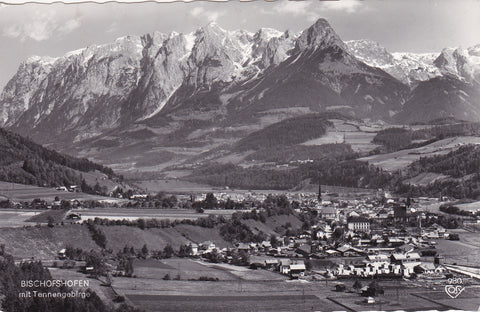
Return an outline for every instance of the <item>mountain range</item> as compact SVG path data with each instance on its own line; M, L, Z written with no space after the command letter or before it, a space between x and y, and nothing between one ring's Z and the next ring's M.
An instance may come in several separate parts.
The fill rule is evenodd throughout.
M200 154L221 153L256 131L289 118L324 112L338 112L350 118L396 123L427 122L435 118L452 117L463 120L480 121L480 45L468 49L447 48L438 53L390 53L379 44L368 40L343 41L325 19L320 19L301 33L264 28L254 33L241 30L228 32L213 22L189 34L156 32L140 36L122 37L109 44L89 46L57 58L33 56L23 62L0 96L0 126L62 151L95 159L119 169L129 169L141 166L153 170L160 170Z

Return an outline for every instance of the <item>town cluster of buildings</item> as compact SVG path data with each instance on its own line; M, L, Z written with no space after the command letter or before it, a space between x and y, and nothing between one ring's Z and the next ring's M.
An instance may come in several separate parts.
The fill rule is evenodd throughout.
M428 274L432 276L444 276L447 270L442 264L443 260L440 256L427 253L423 256L420 252L425 250L434 251L435 242L431 238L448 237L445 229L437 225L426 228L422 233L412 234L406 231L391 229L386 229L384 235L374 234L367 238L362 238L358 228L354 230L350 229L343 234L349 236L348 242L343 238L338 240L332 239L333 232L329 224L322 224L304 232L295 237L280 237L278 246L273 246L269 240L258 243L241 243L232 248L219 248L212 242L207 242L200 244L192 244L192 255L200 256L215 252L226 262L231 263L235 260L230 255L232 250L248 256L248 263L250 267L267 269L296 278L303 276L307 269L307 263L323 263L312 270L328 278L387 276L410 277L414 274Z
M383 202L367 199L363 200L337 201L317 201L313 208L318 213L319 221L295 236L280 237L278 246L273 246L269 240L259 243L241 243L236 246L236 251L248 254L250 266L273 270L294 277L305 275L308 263L317 259L325 264L312 270L327 276L339 278L353 276L361 277L382 276L395 276L410 277L414 274L426 274L443 276L447 270L442 264L443 260L435 251L435 239L447 239L452 235L443 226L431 221L437 215L422 210L419 204L411 205L405 201L384 199ZM224 260L228 262L228 249L221 250L210 244L208 248L199 248L196 254L208 253L215 249L220 254L225 256ZM307 208L301 206L297 212L302 213L312 212L312 205Z

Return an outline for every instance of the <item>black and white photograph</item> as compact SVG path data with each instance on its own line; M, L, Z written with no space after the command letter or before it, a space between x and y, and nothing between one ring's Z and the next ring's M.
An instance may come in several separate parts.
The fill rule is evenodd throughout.
M0 1L0 312L112 312L403 311L480 311L480 0L391 0L155 1L30 1Z

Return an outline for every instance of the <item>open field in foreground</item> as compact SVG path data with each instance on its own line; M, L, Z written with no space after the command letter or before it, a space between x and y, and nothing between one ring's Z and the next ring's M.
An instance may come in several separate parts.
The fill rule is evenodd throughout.
M136 295L130 294L126 296L131 300L133 304L148 311L170 311L174 312L181 311L237 311L241 312L246 311L328 311L340 310L341 306L335 304L321 299L313 295L247 295L241 296L237 295L223 296L200 296L182 295L178 296L158 295Z
M284 281L286 277L277 273L264 270L252 270L246 267L235 266L223 263L216 264L198 260L173 258L175 259L164 259L160 261L151 259L147 260L139 260L135 261L134 266L135 275L139 278L162 279L167 275L172 279L189 280L197 280L201 277L213 278L222 281Z
M463 293L456 299L452 299L445 293L443 285L422 285L414 281L377 279L385 293L376 297L375 304L367 304L359 293L353 289L354 279L344 279L337 281L319 281L287 280L281 274L263 270L256 270L224 264L214 264L196 260L171 258L158 261L152 259L134 262L136 278L114 277L113 287L116 291L126 296L133 304L148 311L300 311L366 311L370 310L397 311L413 311L462 309L468 311L477 310L480 305L480 296L477 291L478 285L468 285ZM348 289L344 292L334 291L337 283L343 283ZM218 281L197 281L199 276L218 278ZM364 286L369 284L372 280L360 280ZM170 280L163 279L168 272Z
M74 192L60 191L53 188L43 187L5 182L0 182L0 196L5 197L13 201L31 201L38 198L50 202L54 201L55 197L58 196L60 200L69 200L73 199L84 200L96 200L100 201L104 200L113 201L118 201L118 199L107 197L87 194L80 192Z
M21 227L25 225L33 225L25 221L34 216L43 212L43 210L34 210L0 209L0 228L11 227Z
M462 309L468 311L477 310L480 304L480 297L477 293L475 285L470 286L456 299L450 299L442 287L431 289L402 280L378 280L384 290L384 294L377 296L375 304L368 304L364 302L364 298L352 289L353 280L332 281L328 282L322 281L259 281L247 280L207 282L193 281L160 280L140 278L133 279L123 278L114 278L114 288L121 293L125 294L135 305L148 311L302 311L367 311L371 310L390 311L413 311ZM338 282L344 283L349 290L345 292L336 292L334 288ZM362 281L365 286L371 281Z

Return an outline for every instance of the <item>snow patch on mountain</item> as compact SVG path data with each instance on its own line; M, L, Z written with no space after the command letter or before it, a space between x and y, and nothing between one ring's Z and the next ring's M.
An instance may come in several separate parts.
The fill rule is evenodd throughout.
M468 49L456 48L446 48L440 53L421 53L399 52L389 53L386 49L376 42L369 40L352 40L346 42L349 51L357 58L366 64L383 70L399 80L413 87L415 87L419 82L428 80L445 75L453 75L459 79L470 81L475 79L479 82L480 72L480 45L475 46Z
M419 81L424 81L441 75L440 71L433 63L438 54L432 53L414 53L402 52L390 53L382 46L378 43L370 40L352 40L346 42L349 51L356 57L367 65L379 68L383 70L399 80L409 85L413 85Z

